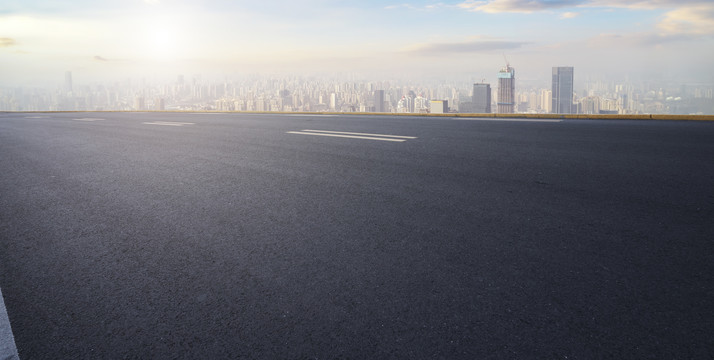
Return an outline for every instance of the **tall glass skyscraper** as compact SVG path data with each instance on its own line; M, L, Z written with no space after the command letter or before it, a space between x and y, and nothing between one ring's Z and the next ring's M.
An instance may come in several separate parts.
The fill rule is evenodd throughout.
M376 112L380 113L385 112L384 99L384 90L375 90L374 95L374 102L375 112Z
M515 95L515 69L508 64L498 72L499 87L498 92L497 113L514 113Z
M473 83L472 106L473 107L472 111L476 113L491 113L491 91L490 84L482 83Z
M574 113L573 98L574 68L572 67L552 67L552 113L561 114L570 114Z

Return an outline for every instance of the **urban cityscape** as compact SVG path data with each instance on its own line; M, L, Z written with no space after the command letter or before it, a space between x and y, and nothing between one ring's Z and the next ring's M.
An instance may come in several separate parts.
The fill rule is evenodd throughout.
M484 78L470 81L467 75L460 81L371 80L364 76L316 75L252 75L221 79L179 75L170 80L148 80L144 78L127 78L122 81L108 82L75 81L74 72L66 71L63 78L59 73L54 87L0 87L0 111L186 111L295 112L458 113L590 114L666 114L689 115L714 113L714 86L705 83L693 84L623 81L618 82L593 79L582 80L580 88L576 88L577 70L571 66L553 66L551 84L521 84L515 67L507 63L498 71L494 71L495 81L491 83Z

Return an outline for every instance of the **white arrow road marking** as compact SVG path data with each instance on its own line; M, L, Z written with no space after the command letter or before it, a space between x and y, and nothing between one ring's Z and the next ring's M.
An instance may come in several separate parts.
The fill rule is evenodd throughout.
M194 125L196 123L184 122L172 122L160 121L157 121L153 122L144 122L141 124L153 125L172 126Z

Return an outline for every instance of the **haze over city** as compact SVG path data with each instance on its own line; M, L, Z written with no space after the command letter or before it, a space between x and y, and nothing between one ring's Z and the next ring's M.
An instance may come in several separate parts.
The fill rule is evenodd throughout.
M672 0L642 1L612 0L553 1L499 0L489 1L368 1L356 2L311 0L298 2L288 1L254 2L139 0L115 2L76 1L24 1L4 1L0 8L0 77L4 86L36 86L61 83L64 71L72 71L75 78L95 81L116 80L123 77L174 78L178 74L198 74L222 76L249 73L360 73L379 81L386 74L407 79L472 76L492 82L496 72L504 63L504 54L517 70L521 80L549 81L552 66L575 66L577 73L576 82L592 77L606 77L610 80L657 77L678 79L684 82L713 83L711 65L714 61L714 3L703 0L676 1Z

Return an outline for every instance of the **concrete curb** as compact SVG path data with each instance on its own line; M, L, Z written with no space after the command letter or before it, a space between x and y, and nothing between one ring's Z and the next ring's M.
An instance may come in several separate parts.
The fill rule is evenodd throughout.
M5 360L19 360L19 356L16 347L7 312L5 307L1 290L0 291L0 359Z

